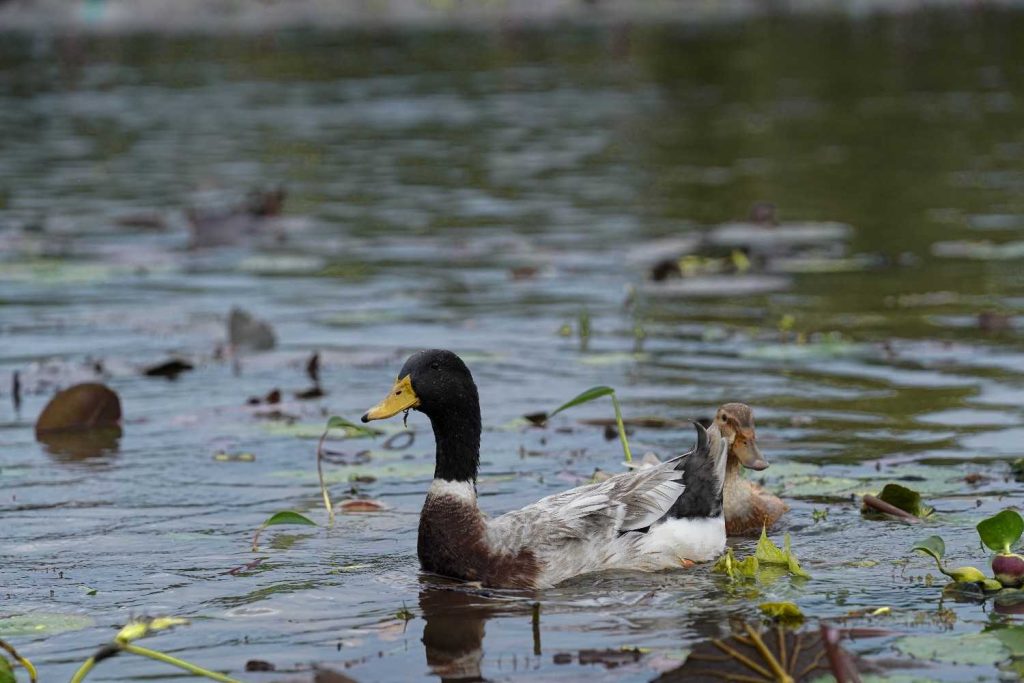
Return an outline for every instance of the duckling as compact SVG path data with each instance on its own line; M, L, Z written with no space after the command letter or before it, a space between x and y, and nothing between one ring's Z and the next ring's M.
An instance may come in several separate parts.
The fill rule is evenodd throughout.
M546 588L580 574L613 569L651 572L714 560L725 548L723 497L728 445L717 422L708 429L696 424L697 444L693 450L650 468L618 474L602 482L586 485L546 497L527 507L490 519L478 507L476 484L479 462L481 419L477 389L469 369L457 355L447 350L426 350L408 358L388 396L362 416L363 422L388 418L407 410L421 411L431 422L436 444L435 473L420 516L417 551L423 570L491 587Z
M769 465L762 455L756 443L753 414L749 406L741 403L729 403L720 407L713 421L729 446L724 487L724 508L727 534L738 535L760 531L763 526L771 527L789 508L782 500L741 476L740 466L759 471L766 469Z

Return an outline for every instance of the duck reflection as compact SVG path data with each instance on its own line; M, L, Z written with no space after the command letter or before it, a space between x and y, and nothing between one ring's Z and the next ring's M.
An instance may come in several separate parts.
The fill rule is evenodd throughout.
M481 669L484 654L483 645L486 621L499 613L529 611L521 602L499 601L489 596L488 592L469 588L463 584L445 583L433 577L423 577L418 605L426 622L422 639L425 649L427 663L432 673L444 681L474 682L485 681Z

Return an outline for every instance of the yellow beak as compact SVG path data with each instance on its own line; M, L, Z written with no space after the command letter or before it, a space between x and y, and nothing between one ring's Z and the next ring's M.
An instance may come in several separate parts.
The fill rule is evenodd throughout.
M421 403L413 390L410 377L407 375L397 381L388 395L380 402L365 413L361 419L364 423L374 420L389 418L403 411L418 407Z

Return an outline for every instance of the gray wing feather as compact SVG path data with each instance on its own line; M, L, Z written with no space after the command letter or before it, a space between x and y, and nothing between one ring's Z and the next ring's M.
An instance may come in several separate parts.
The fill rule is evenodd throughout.
M527 545L559 544L574 540L597 540L616 537L619 533L646 527L663 517L684 489L678 467L683 455L652 467L618 474L602 482L582 486L547 497L531 505L490 520L488 532L492 544L510 549Z

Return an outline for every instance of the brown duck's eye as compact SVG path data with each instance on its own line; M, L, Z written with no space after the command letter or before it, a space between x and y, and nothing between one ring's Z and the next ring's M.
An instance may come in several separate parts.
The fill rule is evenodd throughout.
M727 417L724 415L723 414L720 418L721 422L725 423L726 421L727 423Z

